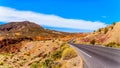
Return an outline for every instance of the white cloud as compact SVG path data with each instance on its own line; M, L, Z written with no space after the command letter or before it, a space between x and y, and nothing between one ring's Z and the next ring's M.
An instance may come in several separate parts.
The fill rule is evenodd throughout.
M106 26L106 24L102 22L96 21L95 22L83 20L72 19L68 19L60 17L55 15L51 15L39 13L34 12L30 11L25 11L17 10L12 8L0 6L0 22L4 22L19 21L24 21L26 20L34 22L41 25L45 25L54 27L58 27L71 28L78 29L91 30L95 30L102 27Z

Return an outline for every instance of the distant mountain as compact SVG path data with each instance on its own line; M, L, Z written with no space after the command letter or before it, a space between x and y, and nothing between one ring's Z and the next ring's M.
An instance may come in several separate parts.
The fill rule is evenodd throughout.
M3 31L18 31L27 30L25 31L31 30L31 28L35 29L33 28L37 29L42 30L44 29L40 26L32 22L26 21L22 21L24 22L12 22L2 25L0 25L0 30Z
M11 22L6 24L0 25L0 37L9 38L24 37L30 37L35 38L37 35L37 37L40 36L38 37L48 38L55 37L53 38L58 37L63 37L67 35L70 35L70 33L61 32L52 30L45 29L43 28L39 25L32 22L26 21L22 21L24 22Z
M82 39L81 38L81 42L90 42L94 40L96 44L105 44L103 45L111 43L116 43L120 44L120 22L115 22L117 23L114 23L103 28L98 29L98 30L93 32L87 36Z

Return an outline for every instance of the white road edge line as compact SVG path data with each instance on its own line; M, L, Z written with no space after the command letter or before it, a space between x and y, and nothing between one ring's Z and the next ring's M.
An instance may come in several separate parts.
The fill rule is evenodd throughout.
M87 56L91 58L92 56L81 50L76 47L72 46L74 45L69 44L70 46L75 48L83 53Z
M79 49L80 51L86 55L91 58L92 56L83 51Z

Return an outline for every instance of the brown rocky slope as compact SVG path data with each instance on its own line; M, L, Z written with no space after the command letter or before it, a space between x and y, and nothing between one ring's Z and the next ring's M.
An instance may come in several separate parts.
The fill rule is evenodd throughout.
M86 43L89 44L99 44L106 45L110 44L110 47L112 47L112 45L119 45L120 43L120 22L115 22L117 23L114 23L103 28L98 29L98 30L91 33L87 36L81 39L79 39L79 42L85 43L86 45Z

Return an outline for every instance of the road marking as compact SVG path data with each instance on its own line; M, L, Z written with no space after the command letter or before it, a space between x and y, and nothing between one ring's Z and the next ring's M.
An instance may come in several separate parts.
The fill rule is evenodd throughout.
M75 48L76 49L80 51L87 56L91 58L92 56L81 50L74 46L70 44L69 43L70 46Z
M86 55L91 58L92 56L83 51L79 49L80 51Z

